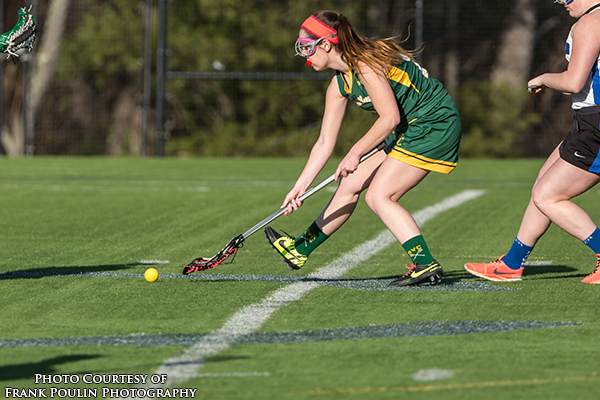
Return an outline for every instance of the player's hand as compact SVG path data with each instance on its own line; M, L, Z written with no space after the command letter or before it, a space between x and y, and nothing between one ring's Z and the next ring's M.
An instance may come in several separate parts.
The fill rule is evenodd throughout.
M541 92L542 94L545 90L545 87L543 86L528 86L528 92L531 93L536 94Z
M335 173L335 181L338 182L340 178L344 178L356 171L360 162L360 157L353 155L349 153L340 163Z
M543 93L545 90L546 86L544 86L536 77L528 82L528 87L527 89L529 93L537 94L538 93Z
M287 194L285 198L283 203L280 208L286 210L283 215L289 216L293 211L298 210L299 207L302 206L302 201L299 200L299 197L306 191L300 189L294 188Z

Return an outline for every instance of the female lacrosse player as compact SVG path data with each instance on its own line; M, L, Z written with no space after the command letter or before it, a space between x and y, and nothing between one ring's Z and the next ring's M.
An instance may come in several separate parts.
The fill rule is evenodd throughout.
M597 261L595 271L581 281L596 284L600 283L600 230L585 211L570 200L590 189L599 182L600 164L600 0L555 0L565 6L570 15L579 19L571 28L566 44L567 70L561 73L547 73L530 80L528 85L535 94L549 88L572 94L573 126L571 130L549 157L541 169L533 187L532 194L515 241L507 254L490 263L467 263L464 268L472 274L494 281L521 281L525 261L538 240L547 230L551 222L582 241L596 253Z
M322 11L304 20L296 45L296 55L304 57L315 70L333 69L335 74L327 90L325 109L319 138L313 147L308 160L294 187L286 196L281 207L287 216L302 205L299 198L306 191L332 155L348 100L354 101L363 109L376 112L378 117L374 124L349 151L338 166L335 173L339 186L329 203L313 224L297 239L278 233L268 226L265 230L268 240L283 257L291 269L298 269L304 265L310 253L345 223L354 211L361 193L368 189L365 199L368 205L390 230L407 252L415 265L407 264L408 273L391 283L398 286L440 282L444 270L432 256L413 217L398 202L401 197L425 178L432 171L448 174L456 167L461 133L461 122L456 106L440 82L428 76L428 72L414 61L413 54L391 39L378 40L360 36L347 17L333 11ZM379 152L359 165L360 158L385 140L387 144L385 152Z

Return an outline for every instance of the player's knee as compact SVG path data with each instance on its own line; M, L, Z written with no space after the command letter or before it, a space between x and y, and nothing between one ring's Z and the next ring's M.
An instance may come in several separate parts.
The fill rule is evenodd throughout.
M366 191L365 196L365 201L369 208L375 212L377 211L375 209L376 205L376 200L374 195L373 195L371 190L370 189Z
M369 188L366 193L365 196L365 201L369 207L375 214L379 215L379 210L381 210L381 207L383 203L383 199L381 195L376 191Z
M552 203L548 195L545 195L543 190L534 185L531 197L534 204L542 213L546 214Z

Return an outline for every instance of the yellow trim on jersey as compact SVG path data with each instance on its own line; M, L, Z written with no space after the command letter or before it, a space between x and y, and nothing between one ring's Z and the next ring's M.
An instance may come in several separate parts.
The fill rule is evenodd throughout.
M343 73L341 72L339 72L340 75L344 84L344 88L345 92L349 95L352 93L353 79L353 74L352 69L353 68L349 67L349 78L350 82L348 83L345 78Z
M407 72L396 67L392 66L387 74L387 78L394 81L399 83L406 87L413 88L416 92L420 94L420 92L414 85L411 81L409 76Z
M414 89L417 93L421 94L419 90L415 86L410 79L410 77L407 72L392 65L386 77L389 79L399 83L404 86ZM347 94L351 94L354 81L353 76L353 72L352 68L349 68L349 82L345 79L344 74L340 72L342 79L344 83L344 89Z
M403 149L394 148L388 155L389 156L405 163L422 169L448 174L456 167L457 163L440 160L431 159Z

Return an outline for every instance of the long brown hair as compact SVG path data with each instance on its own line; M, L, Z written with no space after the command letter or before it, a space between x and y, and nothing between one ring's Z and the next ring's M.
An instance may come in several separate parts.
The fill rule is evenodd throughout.
M395 37L382 39L368 38L359 35L349 19L341 14L333 11L320 11L313 15L321 21L337 31L339 42L333 46L338 46L338 51L342 55L342 59L350 65L356 67L359 60L363 62L373 69L380 69L387 73L392 66L404 60L403 55L414 61L414 52L404 49ZM309 33L313 40L317 38Z

